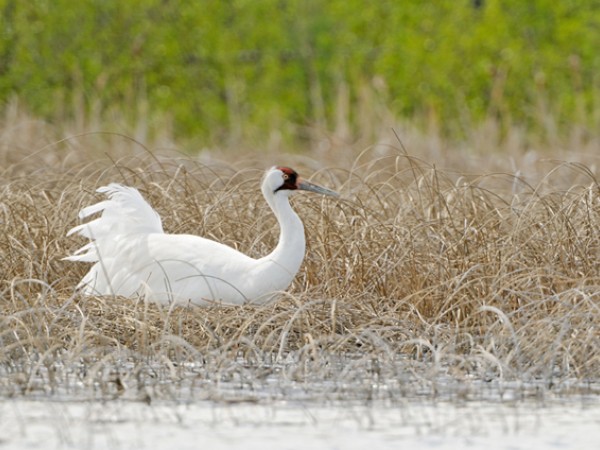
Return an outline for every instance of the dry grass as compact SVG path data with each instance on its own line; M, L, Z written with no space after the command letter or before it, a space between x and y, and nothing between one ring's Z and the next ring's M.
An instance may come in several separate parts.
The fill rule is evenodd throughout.
M597 383L600 370L600 194L591 156L584 164L521 162L523 179L508 170L482 175L437 168L391 145L354 156L352 163L315 171L312 159L290 155L271 163L285 163L344 194L340 201L306 195L294 197L293 204L305 222L309 244L305 262L291 289L275 302L265 306L186 308L163 308L137 300L114 298L81 298L73 289L87 267L60 260L82 243L64 235L75 224L78 209L96 200L95 188L112 180L137 186L162 216L166 231L195 233L219 240L257 257L275 245L276 224L257 187L268 157L244 156L246 162L220 163L169 154L153 155L125 137L97 135L45 143L46 127L23 134L11 134L4 128L0 185L0 395L82 391L91 387L103 398L128 392L148 396L166 392L173 383L219 383L227 380L252 385L260 380L328 381L337 386L367 386L371 396L376 382L396 386L395 395L438 392L437 384L466 381L539 382L548 389ZM28 158L17 157L17 149L30 144L35 151ZM469 154L461 153L452 159L470 167ZM108 157L99 149L112 144ZM497 169L492 162L480 172Z

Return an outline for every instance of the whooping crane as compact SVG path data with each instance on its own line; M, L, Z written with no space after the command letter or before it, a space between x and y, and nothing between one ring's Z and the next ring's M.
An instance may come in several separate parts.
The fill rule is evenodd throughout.
M198 236L186 234L165 234L159 215L144 199L137 189L113 183L96 190L107 195L108 199L82 209L79 214L81 220L101 211L100 217L72 228L67 235L78 234L87 238L91 241L65 259L71 261L94 263L78 286L84 295L115 295L127 297L144 296L150 301L166 304L171 303L205 305L211 303L240 304L251 301L262 304L272 298L274 293L288 288L299 269L305 253L305 236L302 221L290 206L289 197L295 190L305 190L331 196L339 196L336 192L316 185L300 178L294 170L286 167L273 167L266 172L261 187L265 199L278 220L280 231L279 242L271 253L259 259L252 258L226 245Z

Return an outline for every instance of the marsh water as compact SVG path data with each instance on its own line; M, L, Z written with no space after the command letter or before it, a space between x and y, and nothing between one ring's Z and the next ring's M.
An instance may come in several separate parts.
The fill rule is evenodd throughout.
M504 448L508 449L553 448L593 449L598 447L600 436L600 405L593 399L579 398L541 403L530 400L506 403L484 402L408 401L397 404L375 402L368 404L351 402L329 403L308 403L293 400L258 403L228 403L209 401L185 404L161 403L150 405L140 402L117 401L103 402L74 402L19 400L3 401L0 407L0 448L88 448L98 449L127 448L177 448L182 449L205 448L215 449L226 448L262 449L271 448L304 449L362 449L372 445L376 448Z
M5 380L0 405L0 448L155 449L167 448L322 449L403 448L420 449L490 448L495 449L561 448L596 449L600 440L600 384L592 381L558 380L549 385L548 380L461 379L438 372L434 376L403 366L397 373L375 372L364 364L328 372L294 364L258 368L241 363L219 371L204 364L187 364L167 369L159 365L138 366L125 363L104 367L92 378L79 367L53 369L53 377L45 368L26 381L27 389L19 392L14 378L23 373L4 369L0 379Z

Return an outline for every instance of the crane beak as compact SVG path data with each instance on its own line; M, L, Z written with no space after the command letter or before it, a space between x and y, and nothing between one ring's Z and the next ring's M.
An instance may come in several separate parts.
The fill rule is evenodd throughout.
M339 197L338 193L334 191L317 185L300 178L299 178L297 182L297 189L302 190L309 191L321 194L335 197Z

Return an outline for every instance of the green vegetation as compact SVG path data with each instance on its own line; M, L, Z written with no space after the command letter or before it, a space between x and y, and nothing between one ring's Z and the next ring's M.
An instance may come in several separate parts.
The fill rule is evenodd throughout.
M406 118L428 125L435 123L449 136L460 137L476 124L492 117L505 129L516 124L547 139L567 131L574 124L592 131L600 128L600 32L600 6L597 1L487 0L477 6L469 0L419 1L295 0L233 1L205 0L199 2L144 0L30 1L0 0L0 97L7 101L15 96L34 114L53 121L117 118L130 124L172 122L176 135L219 144L264 135L275 130L294 140L305 138L307 127L332 131L341 120L358 136L361 130L361 111L381 103L397 118Z

